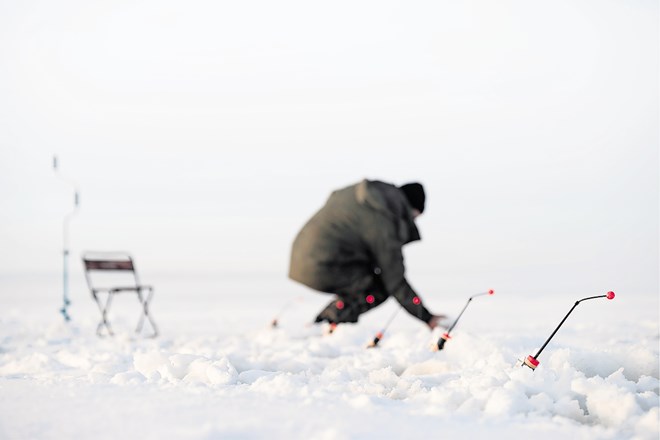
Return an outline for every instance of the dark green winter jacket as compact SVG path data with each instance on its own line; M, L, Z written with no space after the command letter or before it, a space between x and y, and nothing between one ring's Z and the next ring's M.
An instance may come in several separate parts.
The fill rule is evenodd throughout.
M379 272L387 293L392 296L412 315L425 322L429 321L432 316L422 304L415 292L406 280L402 245L421 239L412 216L412 209L402 191L395 186L384 182L365 180L357 184L333 192L325 204L307 223L295 238L292 249L289 277L313 289L330 293L340 293L342 286L354 286L366 277L373 277L374 271Z

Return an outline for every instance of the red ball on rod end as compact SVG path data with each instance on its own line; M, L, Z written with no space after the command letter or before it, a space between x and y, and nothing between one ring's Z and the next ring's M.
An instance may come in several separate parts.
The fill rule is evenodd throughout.
M493 289L489 289L488 292L489 295L493 295L494 294L494 290Z
M615 295L616 294L612 291L608 291L610 292L607 292L606 296L608 300L610 300L614 299Z

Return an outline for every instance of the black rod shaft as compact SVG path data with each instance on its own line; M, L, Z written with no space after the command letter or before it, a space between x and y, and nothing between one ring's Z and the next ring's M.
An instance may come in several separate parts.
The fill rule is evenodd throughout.
M534 357L535 358L537 358L557 332L559 329L561 327L568 317L579 303L579 301L577 301L570 310L565 316L560 323L538 351Z
M376 347L381 339L383 338L384 334L390 325L401 309L403 307L397 307L397 308L383 327L381 331L377 333L373 340L368 346L368 348Z
M565 316L549 337L538 351L534 357L537 358L557 332L564 323L568 317L570 315L580 302L587 300L604 297L607 297L607 295L600 295L596 296L584 298L577 301Z
M382 333L384 333L397 315L398 313L401 309L401 307L398 307L396 311L394 312L386 323L382 330Z
M464 307L455 320L449 328L446 333L448 334L456 325L462 315L465 311L472 300L472 297L470 297Z

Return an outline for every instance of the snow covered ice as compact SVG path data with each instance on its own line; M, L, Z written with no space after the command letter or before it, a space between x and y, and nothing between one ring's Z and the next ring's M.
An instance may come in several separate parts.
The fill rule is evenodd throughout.
M541 363L535 372L517 365L517 360L536 351L575 300L575 295L511 297L505 291L473 303L441 353L428 348L440 336L402 312L395 320L376 349L364 348L397 306L392 300L361 318L359 325L342 325L330 336L324 336L321 328L306 325L328 298L282 280L271 294L265 281L250 278L208 282L186 289L187 282L158 281L152 311L163 335L155 340L135 338L131 333L137 311L129 298L119 298L112 319L118 335L112 339L94 336L98 315L92 300L81 293L74 297L72 324L62 323L55 301L40 290L22 290L3 284L6 307L0 312L0 439L119 438L175 438L198 439L235 438L315 438L322 439L439 437L443 438L505 438L532 435L536 438L656 439L658 435L659 398L657 298L628 298L621 292L614 301L594 301L579 306L539 358ZM459 312L466 298L455 294L437 294L426 299L434 311ZM304 295L281 315L279 328L270 328L269 323L285 301Z

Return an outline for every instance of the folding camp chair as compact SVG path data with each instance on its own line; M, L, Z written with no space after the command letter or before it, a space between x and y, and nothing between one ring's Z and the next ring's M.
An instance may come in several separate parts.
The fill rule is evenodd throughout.
M149 305L154 293L153 287L148 285L141 285L131 256L123 252L86 252L82 257L85 269L85 276L92 295L100 310L102 318L97 327L97 335L101 336L104 326L110 336L114 335L108 319L108 312L114 295L119 293L130 292L136 293L142 307L142 313L135 332L140 334L146 316L153 330L151 337L156 337L158 333L157 327L149 314ZM108 295L104 303L101 299L103 295ZM115 285L121 279L125 284ZM145 299L143 294L144 291L149 292ZM102 278L103 287L98 287Z

